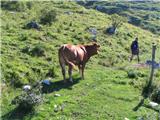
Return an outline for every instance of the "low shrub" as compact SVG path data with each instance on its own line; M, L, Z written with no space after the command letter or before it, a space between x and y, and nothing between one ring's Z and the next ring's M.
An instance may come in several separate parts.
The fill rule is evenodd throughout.
M1 5L2 9L14 11L21 12L25 11L27 8L26 2L18 1L2 1Z
M151 95L151 100L155 102L160 103L160 87L158 88L156 88Z
M30 52L30 53L32 56L36 56L40 57L41 56L45 56L45 49L43 45L39 44L37 44Z
M21 51L21 52L29 54L29 53L31 49L29 46L25 46Z
M128 71L127 70L128 78L136 78L137 77L137 73L132 70Z
M30 111L34 109L34 107L43 101L41 92L41 88L42 88L41 84L39 84L35 87L33 87L35 88L27 91L23 91L22 94L16 97L12 100L12 104L17 105L18 105L18 108L24 111Z
M55 10L44 10L46 11L42 11L42 14L40 18L40 23L44 24L44 25L48 24L51 25L52 23L52 22L56 21L56 18L57 14Z

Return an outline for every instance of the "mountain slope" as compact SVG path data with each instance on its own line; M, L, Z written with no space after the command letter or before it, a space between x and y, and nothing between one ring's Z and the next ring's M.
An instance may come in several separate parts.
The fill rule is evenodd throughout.
M82 1L79 3L88 8L93 8L99 11L109 14L115 14L115 13L127 18L128 18L128 22L134 25L138 26L142 28L150 31L156 34L159 34L160 28L159 24L160 18L160 2L158 1L120 1L114 0L116 1L88 1L82 2Z
M23 116L15 115L15 118L24 119L62 119L122 119L126 118L134 119L147 113L151 115L154 111L142 107L138 112L133 112L132 110L138 103L142 88L148 76L149 69L137 69L132 67L131 63L127 62L130 55L130 44L135 37L139 37L141 63L146 61L146 60L151 58L151 50L152 42L156 42L158 46L160 37L144 30L126 23L120 28L118 30L117 34L110 36L104 33L105 29L111 24L110 16L91 9L86 9L74 2L29 2L31 7L26 7L26 9L19 12L5 8L2 9L1 16L2 23L1 26L1 37L2 65L1 63L3 74L2 79L2 83L5 83L6 87L2 91L2 102L1 106L3 119L11 119L10 115L14 113L16 106L10 104L13 98L21 93L21 87L25 84L32 84L38 81L51 77L51 81L54 83L52 87L59 90L44 95L45 100L44 103L36 107L36 113ZM93 57L87 64L85 72L86 80L79 80L79 76L78 72L74 71L74 85L64 85L61 83L62 77L59 65L57 52L60 45L65 43L80 44L84 44L92 42L91 39L92 36L89 31L89 28L96 28L98 32L97 35L97 41L101 46L100 54ZM25 25L32 20L33 20L40 24L40 17L44 9L55 10L57 13L56 21L50 26L41 24L42 28L40 31L33 29L24 29ZM128 78L127 72L134 69L139 74L143 75L136 78L132 79ZM40 56L35 56L32 51L36 48L45 52ZM62 111L54 112L54 108L55 104L59 106L64 105L64 110ZM54 97L55 92L61 95L60 97ZM160 55L157 54L156 60L160 60ZM160 75L156 73L157 75L155 80L159 79ZM159 45L157 51L157 53L160 53ZM26 5L25 1L23 4Z

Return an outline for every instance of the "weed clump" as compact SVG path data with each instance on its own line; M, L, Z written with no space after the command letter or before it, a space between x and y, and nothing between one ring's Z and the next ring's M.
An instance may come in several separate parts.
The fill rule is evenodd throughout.
M51 25L52 23L52 22L56 21L56 18L57 14L55 10L44 10L46 11L42 11L42 14L40 18L40 23L44 24L44 25L48 24Z
M160 103L160 88L158 88L154 90L151 96L151 100L153 100L155 102Z
M42 88L41 84L39 84L35 87L33 87L35 88L27 91L23 91L22 94L16 97L12 100L12 104L17 105L18 105L18 108L24 111L29 111L34 110L34 107L43 101L41 92L41 88Z
M136 78L137 77L137 73L131 70L132 71L129 71L127 72L128 76L128 78Z
M47 73L46 72L46 77L53 77L54 78L56 76L54 67L51 68L50 67Z
M18 1L2 1L1 5L2 9L13 11L22 12L26 10L28 6L27 6L26 2Z
M30 52L30 53L32 56L36 56L40 57L41 56L45 56L45 50L44 46L43 46L39 44L37 44Z

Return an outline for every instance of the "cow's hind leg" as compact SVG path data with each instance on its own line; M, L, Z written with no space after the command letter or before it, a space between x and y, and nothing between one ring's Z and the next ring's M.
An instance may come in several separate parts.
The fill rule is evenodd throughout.
M69 65L68 73L69 75L69 81L72 82L73 82L72 77L72 71L73 67L70 63Z
M79 71L81 78L82 79L83 79L82 72L82 65L80 65L82 64L78 65Z
M66 79L66 75L65 64L61 64L62 71L63 77L64 82L66 83L67 82Z

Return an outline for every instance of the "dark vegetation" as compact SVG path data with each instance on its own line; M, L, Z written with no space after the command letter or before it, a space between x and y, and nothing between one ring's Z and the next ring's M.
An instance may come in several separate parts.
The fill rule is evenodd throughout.
M52 23L52 22L56 21L56 16L57 14L55 10L50 10L46 9L48 10L44 10L43 9L42 14L40 18L40 23L44 24L48 24L51 25Z

